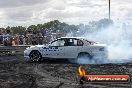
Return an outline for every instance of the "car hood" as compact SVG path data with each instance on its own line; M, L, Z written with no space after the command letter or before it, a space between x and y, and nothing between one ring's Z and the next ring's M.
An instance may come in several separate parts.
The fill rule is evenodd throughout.
M35 47L47 47L49 46L43 45L35 45Z
M102 46L106 47L108 45L104 44L94 44L94 46Z
M33 45L35 46L31 46L25 49L31 49L44 47L49 47L45 45Z

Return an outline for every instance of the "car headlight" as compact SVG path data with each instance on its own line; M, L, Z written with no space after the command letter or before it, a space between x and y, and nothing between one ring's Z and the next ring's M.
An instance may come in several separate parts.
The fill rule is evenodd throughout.
M27 49L31 48L29 47L25 48Z
M27 49L31 49L37 46L31 46L26 48Z
M37 46L31 46L28 48L33 48Z

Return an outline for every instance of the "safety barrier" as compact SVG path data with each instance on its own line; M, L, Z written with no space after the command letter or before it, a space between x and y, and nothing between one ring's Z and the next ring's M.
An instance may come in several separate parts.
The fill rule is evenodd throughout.
M0 46L0 56L4 56L7 55L5 56L10 55L23 55L24 54L24 50L28 47L30 47L30 45L18 45L16 46Z

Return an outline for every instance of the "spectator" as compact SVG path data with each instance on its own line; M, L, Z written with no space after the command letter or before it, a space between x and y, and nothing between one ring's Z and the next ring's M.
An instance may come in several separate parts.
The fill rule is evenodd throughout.
M3 42L3 37L4 36L0 35L0 44L4 43Z
M28 45L28 35L26 33L24 40L25 38L25 44Z
M12 45L11 36L9 35L3 35L3 42L4 46L8 46Z
M37 36L33 35L32 40L32 45L37 45L37 42L36 37Z
M15 37L14 35L13 40L15 45L19 45L19 38L17 34L15 34Z
M19 37L19 44L22 45L23 45L24 37L25 36L21 35Z
M43 43L43 38L42 33L39 33L39 36L37 38L39 46L40 45L44 44Z
M14 35L11 39L12 43L12 45L15 45L15 40Z

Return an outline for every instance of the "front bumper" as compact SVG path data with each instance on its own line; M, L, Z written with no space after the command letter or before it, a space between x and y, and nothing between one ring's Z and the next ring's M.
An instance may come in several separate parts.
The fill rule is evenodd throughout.
M24 59L27 61L31 60L30 59L29 55L31 51L29 50L25 50L24 53Z

